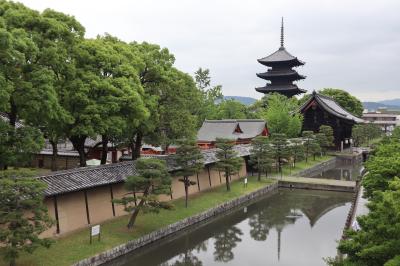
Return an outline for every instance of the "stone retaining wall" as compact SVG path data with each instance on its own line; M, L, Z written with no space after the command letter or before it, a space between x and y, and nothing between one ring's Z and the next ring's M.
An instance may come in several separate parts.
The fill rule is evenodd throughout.
M351 192L351 193L355 192L355 188L352 186L340 186L327 184L323 184L303 183L299 182L283 181L279 180L279 187L285 188L300 189L322 190L329 191L347 192Z
M100 265L113 259L128 253L134 250L159 240L195 224L202 222L221 214L238 206L268 193L278 188L278 183L275 183L248 194L224 203L204 212L187 218L153 232L142 237L128 242L114 248L78 262L73 266L91 266Z
M342 234L342 239L345 239L345 234L346 230L350 229L351 225L355 218L356 207L358 203L359 195L361 186L361 182L359 181L358 180L355 188L355 192L353 196L352 203L346 219L345 225Z
M324 169L330 167L334 167L336 164L336 157L333 158L329 160L318 164L310 168L300 171L293 175L294 176L300 176L302 177L311 176L320 172Z

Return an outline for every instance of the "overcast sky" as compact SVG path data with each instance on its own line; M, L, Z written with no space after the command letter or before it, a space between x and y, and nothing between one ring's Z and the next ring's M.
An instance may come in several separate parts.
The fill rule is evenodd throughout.
M153 0L129 1L115 0L111 1L59 0L25 0L19 1L34 9L40 10L51 8L75 16L86 29L86 37L92 37L107 32L125 41L148 41L168 48L176 56L176 67L191 74L199 67L210 68L213 85L222 84L224 95L239 95L260 98L261 94L256 92L253 88L264 85L264 81L256 77L255 72L262 72L267 70L255 60L272 53L279 48L280 22L282 15L285 21L285 47L293 55L306 62L305 66L298 68L298 72L307 76L306 80L297 83L300 87L310 91L328 87L341 88L346 90L363 100L379 100L400 98L400 1L396 0L369 1L365 0L316 0L312 1L286 0L235 1L231 0Z

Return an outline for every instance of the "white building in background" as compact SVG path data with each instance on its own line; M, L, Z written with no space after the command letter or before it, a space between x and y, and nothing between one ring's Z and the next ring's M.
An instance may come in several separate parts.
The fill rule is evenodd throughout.
M363 113L362 118L367 121L371 123L379 125L384 132L389 133L395 128L395 127L400 125L400 115L396 114L385 113L373 112L369 112L367 113Z

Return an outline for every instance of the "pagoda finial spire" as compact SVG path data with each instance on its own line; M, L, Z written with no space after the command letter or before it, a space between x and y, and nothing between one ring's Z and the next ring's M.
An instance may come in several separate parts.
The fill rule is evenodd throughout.
M281 25L281 38L280 40L281 48L284 48L284 23L283 18L282 16Z

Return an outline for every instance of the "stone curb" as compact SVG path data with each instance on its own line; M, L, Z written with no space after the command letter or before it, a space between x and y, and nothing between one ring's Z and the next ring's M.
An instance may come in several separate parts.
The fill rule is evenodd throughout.
M189 217L148 234L134 240L132 240L89 258L84 259L72 265L74 266L93 266L100 265L137 249L166 237L200 222L204 221L221 214L238 206L270 192L278 188L278 182L277 182L235 199L229 201L196 215Z
M336 163L337 158L335 157L329 160L318 164L310 168L300 171L293 175L294 176L307 176L311 175L311 173L315 172L319 172L323 169L329 166L335 165Z

